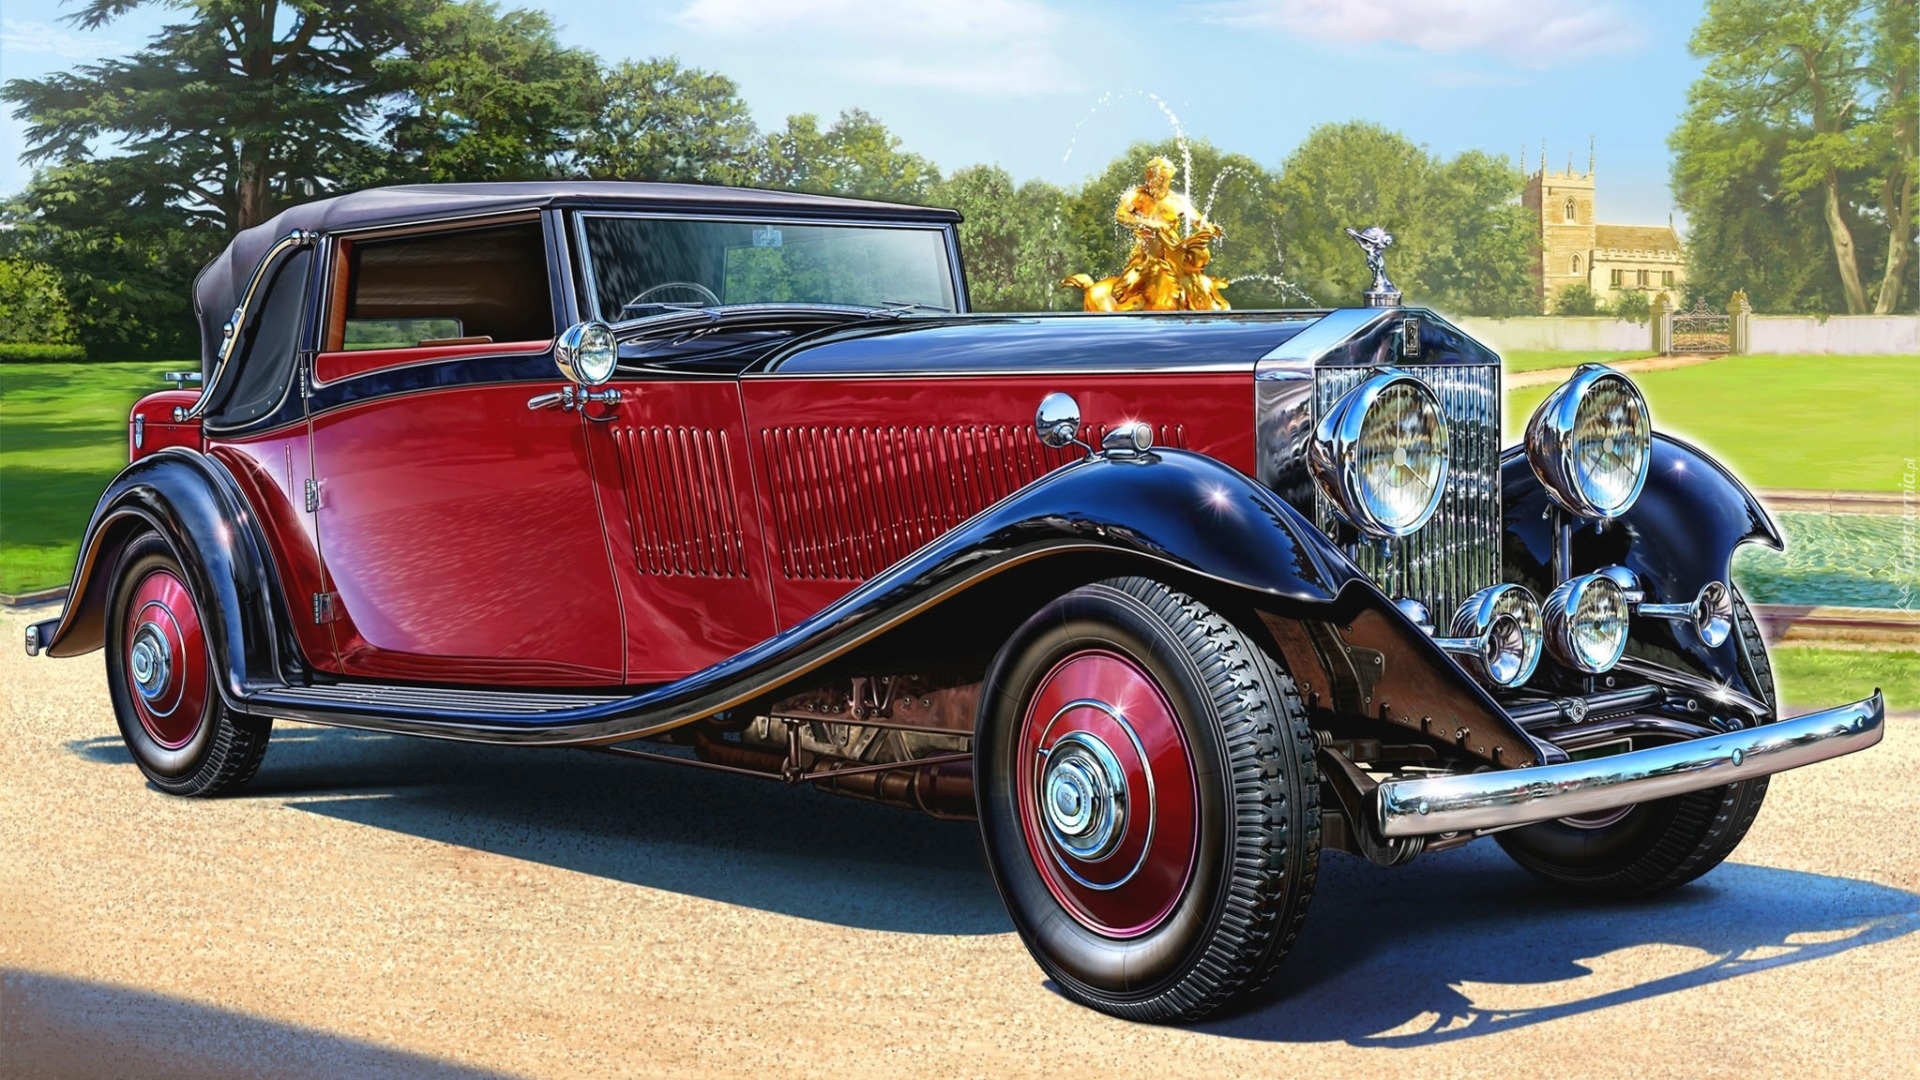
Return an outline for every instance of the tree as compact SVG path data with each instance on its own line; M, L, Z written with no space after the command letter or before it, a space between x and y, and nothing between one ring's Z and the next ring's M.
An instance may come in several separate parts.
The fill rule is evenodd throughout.
M603 76L604 107L600 115L580 139L580 159L588 175L598 178L736 184L748 179L757 130L734 82L726 76L682 66L675 57L621 63Z
M814 114L789 115L784 128L769 133L758 143L752 156L751 183L761 187L900 202L923 202L941 176L935 165L919 155L901 150L901 140L870 114L857 108L843 111L831 127L822 132Z
M0 343L77 344L73 323L73 313L57 273L50 267L22 258L0 258Z
M1765 249L1797 230L1792 220L1809 200L1815 203L1842 305L1851 314L1869 309L1866 281L1879 263L1880 278L1871 301L1876 311L1897 309L1913 260L1915 0L1713 0L1691 42L1694 53L1707 59L1706 69L1690 90L1687 116L1674 136L1676 188L1695 222L1715 213L1739 213L1749 207L1728 198L1731 188L1759 198L1767 209L1757 222L1773 226L1750 240ZM1886 233L1886 256L1878 257L1857 235ZM1762 251L1760 262L1775 262L1778 252Z
M1391 278L1413 302L1474 314L1518 314L1532 309L1533 285L1529 268L1535 243L1531 218L1518 202L1521 178L1505 160L1474 150L1442 163L1400 134L1361 121L1315 127L1283 164L1273 197L1290 275L1320 302L1355 303L1372 281L1364 261L1344 229L1379 224L1395 237L1388 262Z
M1554 297L1553 314L1563 316L1591 316L1598 313L1599 307L1597 298L1589 286L1584 282L1577 282L1559 291Z
M523 180L548 178L570 172L574 142L595 120L601 91L598 61L590 51L560 46L551 19L542 12L517 9L501 13L493 3L476 0L439 7L406 31L407 52L382 62L381 77L400 93L385 109L386 141L393 155L377 162L376 174L351 178L354 182Z
M25 161L77 163L93 159L97 147L110 149L127 174L145 176L148 196L212 221L228 233L261 222L286 203L334 186L338 178L359 167L370 148L364 130L377 120L379 102L391 91L381 59L405 44L408 31L439 5L439 0L362 0L337 4L306 0L89 0L68 19L85 30L104 26L137 7L163 6L185 12L189 18L166 26L132 56L98 61L40 79L7 81L0 97L17 105L13 115L27 121Z
M1059 282L1069 271L1061 225L1065 192L1039 180L1016 187L1009 172L998 166L975 165L957 171L934 190L930 201L959 210L964 218L958 232L973 308L984 311L1017 311L1044 310L1066 306Z
M199 340L188 283L225 242L225 233L206 220L184 219L178 209L152 193L163 185L134 162L110 159L56 167L40 172L25 191L11 199L0 212L8 228L0 232L0 253L40 263L56 273L73 315L73 331L92 359L178 358L199 355Z

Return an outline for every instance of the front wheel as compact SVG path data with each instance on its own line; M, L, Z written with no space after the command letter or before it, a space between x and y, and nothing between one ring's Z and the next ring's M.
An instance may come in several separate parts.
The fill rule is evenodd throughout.
M258 769L270 736L271 720L237 714L225 707L215 687L206 627L183 569L162 537L150 533L128 544L115 573L106 637L106 664L110 696L122 738L137 765L154 785L172 794L195 796L216 795L243 786Z
M980 819L991 869L1017 930L1041 966L1067 997L1121 1018L1152 1021L1192 1021L1260 983L1294 941L1311 897L1319 851L1318 776L1304 710L1285 671L1231 622L1198 601L1145 578L1123 578L1077 589L1037 612L1001 651L988 675L975 746Z

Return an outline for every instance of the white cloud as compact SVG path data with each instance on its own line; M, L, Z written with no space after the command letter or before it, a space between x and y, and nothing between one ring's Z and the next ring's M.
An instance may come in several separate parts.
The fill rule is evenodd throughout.
M1564 58L1619 51L1641 42L1641 27L1612 4L1564 0L1243 0L1197 5L1202 16L1221 24L1269 29L1317 41L1348 44L1393 43L1437 53L1488 52L1519 61L1529 67L1544 68Z
M1039 0L786 0L691 0L675 17L675 21L692 32L735 37L778 35L803 53L802 44L829 44L819 55L835 57L838 71L880 85L927 87L978 96L1019 97L1074 89L1054 44L1070 24Z
M64 60L92 60L123 54L127 47L121 42L97 34L72 32L48 23L0 17L0 48L10 53L51 56Z

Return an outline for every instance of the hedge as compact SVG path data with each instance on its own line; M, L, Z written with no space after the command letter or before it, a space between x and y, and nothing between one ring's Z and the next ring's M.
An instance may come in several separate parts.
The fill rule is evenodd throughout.
M88 359L82 345L22 343L0 343L0 363L11 362L82 362Z

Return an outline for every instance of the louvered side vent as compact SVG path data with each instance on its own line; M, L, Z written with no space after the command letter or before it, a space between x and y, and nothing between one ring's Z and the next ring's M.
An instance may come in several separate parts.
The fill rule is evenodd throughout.
M1079 447L1049 450L1026 425L956 425L902 427L779 427L760 430L772 486L773 538L781 573L789 579L866 580L978 512L1061 465L1085 456ZM1171 424L1158 427L1155 440L1162 445L1185 447L1184 426ZM1106 427L1083 427L1082 437L1097 447Z
M1427 603L1437 624L1444 628L1461 602L1476 591L1499 581L1499 550L1502 536L1499 459L1501 431L1499 365L1404 365L1400 368L1422 379L1437 395L1449 423L1449 478L1440 504L1426 526L1412 536L1360 545L1355 561L1390 597L1409 597ZM1322 368L1316 372L1314 418L1316 423L1344 393L1374 373L1374 368ZM1338 536L1337 517L1324 495L1316 491L1316 522L1330 536Z
M748 578L734 475L733 454L726 432L690 427L620 427L612 431L625 490L636 566L645 574Z

